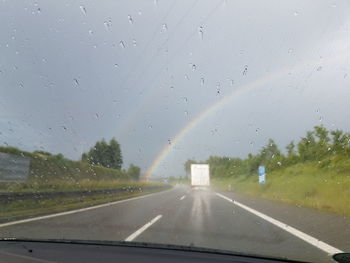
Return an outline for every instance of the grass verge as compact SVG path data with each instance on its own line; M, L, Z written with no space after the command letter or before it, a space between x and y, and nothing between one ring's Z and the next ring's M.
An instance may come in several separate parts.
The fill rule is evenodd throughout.
M10 183L0 182L0 192L20 192L53 191L64 191L75 190L73 191L86 190L112 189L126 187L138 187L157 186L161 186L162 184L149 183L141 182L123 181L115 180L93 180L85 179L77 181L71 180L62 180L52 180L45 182L38 180L31 181L27 182L12 182Z
M0 204L0 222L6 222L29 217L55 213L65 211L96 205L109 202L116 201L129 198L143 195L165 190L170 187L164 187L158 190L148 190L145 187L143 192L127 192L110 195L101 194L90 196L83 196L76 198L66 198L44 199L18 200L4 204Z
M277 170L267 174L266 179L266 184L258 184L258 175L245 175L219 179L213 179L212 183L221 190L226 190L266 199L274 200L300 206L312 208L323 211L335 213L345 216L350 216L350 171L333 167L320 167L320 163L304 163ZM338 163L337 167L345 167Z

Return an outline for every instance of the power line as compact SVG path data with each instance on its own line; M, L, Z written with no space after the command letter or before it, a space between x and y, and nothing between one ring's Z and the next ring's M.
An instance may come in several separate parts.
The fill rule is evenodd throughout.
M150 87L154 82L160 75L160 73L164 67L165 67L172 61L179 51L181 51L197 32L197 27L195 30L191 32L191 33L186 39L175 52L174 52L172 56L160 69L153 77L150 83ZM204 19L203 22L203 24L211 18L217 10L222 4L225 0L220 0L218 3ZM128 124L124 125L125 129L123 130L127 130ZM138 111L135 111L133 115L136 115ZM143 92L147 89L145 88L140 92ZM134 118L132 117L130 118L128 118L132 121ZM193 7L193 6L194 5L190 6ZM123 131L122 134L124 133Z
M196 28L186 39L174 53L173 51L171 58L166 62L163 65L157 73L158 74L155 74L150 83L151 85L160 75L161 70L166 67L175 57L187 44L194 36L197 33L198 29ZM217 10L225 0L220 0L218 3L204 19L203 21L204 21L203 23L211 18L211 17Z
M145 73L148 69L148 65L156 58L162 48L169 40L174 34L174 32L176 32L177 27L181 24L184 19L188 16L190 12L199 1L200 0L195 0L192 4L187 10L184 15L183 15L175 26L172 34L163 44L159 47L157 52L148 60L144 67L144 68L141 73L137 76L133 86L135 86Z
M139 54L139 55L134 61L128 72L125 76L123 81L122 82L121 86L124 86L132 72L136 69L139 64L140 66L139 62L147 49L156 35L159 31L159 29L163 23L163 22L168 16L174 7L177 2L177 0L174 0L172 4L169 8L166 13L159 21L159 23L157 23L157 25L151 36L142 50Z

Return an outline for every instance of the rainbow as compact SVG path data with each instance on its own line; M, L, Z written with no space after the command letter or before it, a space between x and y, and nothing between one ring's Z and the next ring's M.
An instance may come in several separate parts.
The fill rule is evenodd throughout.
M256 80L238 89L236 89L226 96L217 102L212 104L207 108L201 112L194 118L190 121L189 121L187 125L179 131L175 137L171 140L171 144L167 144L157 156L153 161L149 167L146 172L146 178L148 178L152 175L159 165L162 162L172 149L180 140L203 120L209 116L209 115L228 103L235 98L239 97L241 94L255 88L263 85L287 72L287 70L282 70L271 74L263 76L263 77Z
M175 137L171 140L171 144L167 144L151 163L145 174L147 180L152 174L153 174L160 164L166 157L172 149L180 140L203 120L221 107L225 105L232 100L238 97L245 92L246 92L255 88L260 87L285 75L292 71L298 70L310 65L319 63L319 60L314 60L310 61L306 61L296 66L288 67L277 70L265 75L260 78L253 81L239 88L234 90L225 97L218 101L219 102L214 103L200 113L194 118L183 128L179 131ZM330 58L329 64L343 60L348 58L345 56L338 55Z

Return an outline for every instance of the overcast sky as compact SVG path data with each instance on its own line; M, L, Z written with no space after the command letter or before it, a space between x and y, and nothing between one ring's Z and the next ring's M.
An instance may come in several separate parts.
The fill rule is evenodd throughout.
M169 153L163 158L153 176L184 176L183 164L189 158L204 160L212 155L244 157L250 152L255 153L272 137L282 148L291 140L297 140L314 126L322 124L331 129L350 130L350 1L282 1L236 1L192 0L56 1L33 1L1 0L0 8L0 144L14 146L30 151L38 149L61 154L76 160L98 140L116 138L121 144L125 167L132 163L141 167L144 173L164 147L169 147ZM176 136L203 112L207 113L176 141Z

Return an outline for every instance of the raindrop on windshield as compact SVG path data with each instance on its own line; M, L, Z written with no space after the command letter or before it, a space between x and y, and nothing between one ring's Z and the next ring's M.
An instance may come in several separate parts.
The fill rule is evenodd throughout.
M117 63L115 64L114 65L115 68L119 68L119 66Z
M168 144L171 145L172 144L171 139L168 139Z
M133 46L136 47L137 45L136 39L133 39L132 42L133 42Z
M323 117L321 115L319 118L320 123L321 122L323 121Z
M168 28L166 23L163 23L162 26L161 32L166 32Z
M133 19L131 15L128 15L128 20L130 24L133 24Z
M66 126L62 126L62 128L65 130L63 131L67 131L67 127Z
M123 41L121 41L120 40L119 45L121 48L125 48L125 45Z
M203 26L199 26L198 28L198 32L201 39L202 41L203 39L204 31L203 30Z
M152 129L154 127L151 125L152 124L148 125L148 129Z
M186 73L185 76L184 76L186 80L189 80L189 77Z
M86 16L87 12L86 13L86 8L82 5L79 6L79 7L82 13Z
M200 80L200 84L203 86L205 82L205 79L202 77Z
M91 30L90 30L87 32L91 35L93 35L93 31Z
M218 96L221 92L221 85L219 81L216 85L216 92Z
M317 69L317 71L321 71L322 70L322 66L319 66Z
M188 111L183 112L185 113L185 116L188 116Z
M298 16L299 14L299 12L298 11L294 11L294 16Z
M246 64L243 71L243 75L246 75L247 74L248 66Z
M188 102L188 98L187 97L183 97L184 102Z
M112 25L112 21L110 17L108 21L104 21L104 25L107 30L109 31Z
M289 48L291 49L288 49L288 54L292 54L293 53L293 49Z
M74 81L75 84L78 85L79 85L79 83L78 79L75 78Z
M192 64L192 70L195 71L197 67L196 66L195 64Z
M24 87L23 83L19 83L19 87L21 88L25 88Z
M95 118L98 119L99 118L99 114L97 113L95 113Z

